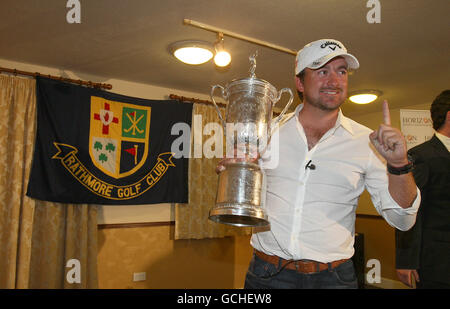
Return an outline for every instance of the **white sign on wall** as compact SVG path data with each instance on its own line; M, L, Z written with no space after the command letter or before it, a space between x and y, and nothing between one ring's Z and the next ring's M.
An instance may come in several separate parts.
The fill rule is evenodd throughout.
M431 115L429 110L418 110L400 109L400 116L401 130L406 139L408 151L411 148L428 140L433 136L434 132L432 125Z

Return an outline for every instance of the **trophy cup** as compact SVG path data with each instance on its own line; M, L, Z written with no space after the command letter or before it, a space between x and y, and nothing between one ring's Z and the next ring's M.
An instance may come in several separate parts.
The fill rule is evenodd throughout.
M278 92L275 87L265 80L256 78L255 72L257 54L248 57L251 63L250 77L231 81L224 87L217 85L212 86L211 93L211 99L215 106L225 132L227 147L227 158L231 157L228 150L233 147L233 158L237 155L239 159L232 163L224 163L225 171L220 171L215 206L210 210L209 219L214 222L243 227L252 227L267 226L269 223L267 215L263 209L265 186L264 174L256 160L262 156L270 141L272 129L286 112L293 101L292 91L287 87ZM272 112L274 106L285 92L290 93L290 98L277 121L272 124ZM217 88L221 89L222 98L227 100L226 115L224 119L214 99L214 93Z

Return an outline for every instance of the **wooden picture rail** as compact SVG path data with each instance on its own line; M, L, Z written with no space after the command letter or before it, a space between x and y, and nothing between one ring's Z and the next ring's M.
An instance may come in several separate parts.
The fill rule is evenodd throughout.
M212 101L195 98L191 98L182 96L179 96L174 94L170 94L169 97L170 99L174 100L178 100L181 102L189 102L202 104L213 105L215 104ZM220 107L222 107L226 108L227 104L219 102L216 102L216 104ZM272 113L276 116L277 116L281 113L275 111Z
M36 72L21 71L21 70L0 67L0 73L4 72L16 75L21 75L25 76L38 77L38 76L47 78L60 81L65 82L81 85L89 87L101 89L105 89L109 90L113 88L111 84L97 83L90 81L84 81L80 79L79 80L67 78L60 76L47 75Z

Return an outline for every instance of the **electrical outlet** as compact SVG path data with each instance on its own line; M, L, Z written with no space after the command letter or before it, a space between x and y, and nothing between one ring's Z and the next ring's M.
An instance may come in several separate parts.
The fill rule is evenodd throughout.
M146 272L135 272L137 273L133 273L133 281L136 282L141 281L145 281L146 279Z

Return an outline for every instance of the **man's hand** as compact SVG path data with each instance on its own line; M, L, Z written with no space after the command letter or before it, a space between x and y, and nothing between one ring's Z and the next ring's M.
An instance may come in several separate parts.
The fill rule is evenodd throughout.
M220 160L216 167L215 171L218 174L225 170L227 164L239 162L245 162L243 161L255 163L260 159L259 153L255 151L251 152L251 154L248 154L243 151L239 153L237 148L235 148L234 151L234 157L230 158L227 157Z
M225 166L228 164L237 162L241 161L245 161L243 159L233 158L222 158L224 159L220 160L216 167L215 172L218 174L225 170L226 168Z
M391 126L390 112L389 111L388 102L385 100L383 103L383 124L380 125L378 129L370 134L370 139L372 143L380 154L384 157L389 164L394 167L400 167L408 164L407 153L406 141L402 133L397 129Z
M419 277L417 270L413 269L396 269L397 275L401 282L408 286L408 287L412 288L415 286L415 282L420 282Z
M377 130L371 133L369 137L372 143L379 153L384 157L388 164L394 167L400 167L408 165L406 141L403 135L398 129L391 127L391 122L388 104L386 100L383 103L383 122ZM417 194L415 182L412 173L409 173L401 175L393 175L388 172L388 187L391 197L403 208L409 208L413 203L416 198Z

